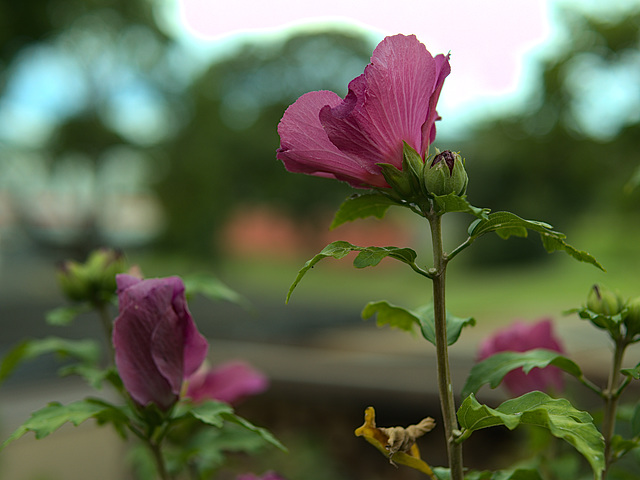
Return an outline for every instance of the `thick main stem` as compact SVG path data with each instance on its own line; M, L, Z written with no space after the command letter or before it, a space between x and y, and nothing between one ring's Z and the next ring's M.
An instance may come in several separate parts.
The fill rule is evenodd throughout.
M612 460L611 455L611 442L614 434L615 426L617 405L619 396L618 387L619 383L620 371L624 354L627 344L624 339L618 339L615 343L615 351L611 370L609 376L607 388L604 392L605 406L602 427L602 432L605 443L605 470L603 478L605 478Z
M437 376L440 400L451 476L451 480L463 480L464 475L462 455L462 445L456 442L455 433L458 429L455 402L451 378L448 354L445 296L446 259L443 247L441 225L441 217L436 215L428 216L432 237L434 269L433 274L433 296L437 361Z

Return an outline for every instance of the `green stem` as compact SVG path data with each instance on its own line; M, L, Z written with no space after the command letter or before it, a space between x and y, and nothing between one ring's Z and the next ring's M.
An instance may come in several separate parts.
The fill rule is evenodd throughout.
M621 391L618 387L620 373L624 352L628 344L624 338L619 338L615 340L615 347L614 356L606 390L603 392L605 402L603 423L602 424L602 432L605 443L605 469L603 478L606 478L607 473L612 462L611 442L615 430L616 414L618 399Z
M443 248L441 222L441 217L431 213L427 218L430 224L432 237L434 272L432 277L433 283L433 295L437 360L437 377L450 470L451 480L463 480L464 473L462 457L462 445L456 441L456 434L459 428L457 423L455 403L451 378L448 354L445 293L445 278L447 259Z
M95 304L98 312L103 330L105 335L105 340L109 357L110 366L115 366L115 353L112 340L112 334L113 324L112 319L109 312L108 304L104 302L99 302L101 303Z
M161 449L159 444L150 439L148 441L148 445L154 457L158 471L159 476L161 480L171 480L171 477L168 472L165 464Z

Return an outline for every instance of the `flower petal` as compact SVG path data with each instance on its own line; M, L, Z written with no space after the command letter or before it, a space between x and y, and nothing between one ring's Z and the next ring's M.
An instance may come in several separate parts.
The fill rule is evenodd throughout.
M430 101L438 80L437 62L415 36L396 35L384 39L374 50L370 63L365 69L364 76L351 81L349 93L341 105L321 111L320 120L332 143L344 153L358 157L365 164L388 163L402 169L402 142L405 141L423 157L429 145L423 139L423 127L430 117Z
M190 377L186 396L197 402L208 399L212 399L230 403L234 403L248 396L263 392L268 386L268 380L266 376L256 370L246 363L238 361L226 363L210 370L200 370Z
M286 111L278 126L278 132L281 138L281 145L277 152L276 157L283 162L287 170L294 173L303 173L345 181L355 187L362 187L370 185L387 186L385 181L379 173L379 168L372 165L365 167L353 157L342 152L334 145L330 141L319 120L319 111L326 106L333 107L338 105L343 101L336 93L328 91L317 91L304 94L293 104Z

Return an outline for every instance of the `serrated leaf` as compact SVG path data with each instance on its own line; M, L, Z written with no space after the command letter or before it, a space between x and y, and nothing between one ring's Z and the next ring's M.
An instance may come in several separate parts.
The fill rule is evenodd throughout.
M397 328L401 330L412 332L414 325L420 325L420 321L414 312L391 304L386 301L380 301L376 302L371 302L365 306L361 314L363 319L368 319L377 314L376 322L379 327L387 325L393 328Z
M230 288L216 277L210 274L204 273L186 275L182 277L185 285L185 291L188 298L198 294L202 295L214 301L223 300L245 306L249 305L248 300L244 297Z
M45 407L32 413L30 419L16 429L2 445L2 448L30 431L34 432L37 439L44 438L68 422L76 426L91 418L95 418L100 425L112 421L119 432L123 432L122 426L127 420L127 416L116 407L100 400L94 399L85 399L65 405L55 402L50 403Z
M81 314L90 311L91 307L87 304L81 304L77 305L59 307L47 312L45 316L45 320L48 324L58 326L66 326L72 323L75 318Z
M424 275L428 275L426 272L422 271L415 265L415 261L417 254L411 248L387 247L363 247L357 246L345 241L335 241L325 247L321 252L314 256L311 260L307 261L290 287L285 301L288 302L293 291L297 286L305 274L320 261L329 257L340 259L344 257L349 253L353 251L357 251L361 253L355 258L353 263L356 268L363 268L377 265L384 257L391 257L402 262L407 264Z
M506 374L515 369L522 368L526 374L534 368L544 368L550 365L557 367L579 379L583 379L583 374L579 366L569 359L554 351L543 349L535 349L524 352L517 352L509 351L495 354L476 364L471 370L461 394L463 398L476 393L483 385L488 384L492 388L496 388L500 383Z
M527 237L530 230L539 233L544 247L549 253L559 250L565 252L577 260L591 264L603 271L605 271L604 267L592 256L586 252L578 250L564 241L566 237L563 233L552 230L552 226L544 222L523 219L512 213L503 211L490 214L486 219L479 219L473 222L468 229L468 233L471 241L475 241L479 237L490 232L494 232L503 239L507 239L512 236Z
M346 199L339 208L329 228L332 230L345 223L351 221L372 216L382 220L389 206L402 205L387 196L377 193L365 193L367 194L354 195Z
M435 345L435 317L433 303L419 308L416 312L420 322L422 336L431 343ZM467 326L474 326L476 322L473 317L464 318L458 317L446 312L447 338L447 345L452 345L457 341L463 328Z
M181 402L179 410L177 407L174 416L180 416L188 414L201 421L202 422L219 428L223 426L224 420L223 414L228 413L233 413L233 408L227 403L215 401L209 401L196 405L189 402Z
M47 337L42 339L35 339L25 340L21 342L14 347L5 355L0 364L0 382L4 381L23 361L31 360L45 354L56 354L64 358L69 357L79 359L83 364L90 365L97 365L100 357L100 349L94 341L90 340L73 340L56 337Z
M364 268L378 265L381 260L389 256L402 262L410 265L414 264L417 257L416 252L409 248L402 248L389 246L387 247L377 247L376 246L363 248L354 260L353 264L357 268Z
M503 425L512 430L521 424L535 425L548 429L551 434L566 441L573 446L584 456L591 466L596 479L601 479L603 470L605 466L604 457L604 439L593 423L592 417L588 413L575 409L567 399L554 399L541 392L530 392L520 397L506 401L495 409L479 404L472 393L462 404L457 414L462 431L461 439L467 439L472 432L480 429L499 425Z
M488 215L491 209L475 207L467 201L465 196L460 196L452 193L444 196L434 196L435 203L438 208L438 213L440 214L457 212L470 214L480 219L488 219Z

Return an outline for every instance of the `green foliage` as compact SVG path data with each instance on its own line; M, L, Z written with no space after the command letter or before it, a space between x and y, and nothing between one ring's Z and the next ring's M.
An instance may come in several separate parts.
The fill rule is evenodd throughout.
M409 248L389 247L359 247L345 241L335 241L328 245L318 254L314 256L311 260L307 261L296 277L288 292L286 300L288 302L293 291L307 272L312 268L320 261L329 257L337 259L341 259L351 252L356 251L360 252L353 261L354 268L363 268L377 265L383 258L390 257L400 261L412 267L413 270L426 276L430 275L421 269L414 263L417 256L416 252Z
M488 471L471 471L464 475L465 480L543 480L539 473L535 470L520 468L510 470ZM438 480L450 480L450 474L449 469L441 467L435 467L433 470Z
M111 423L122 436L129 419L122 408L116 407L101 400L88 398L65 405L55 402L50 403L45 407L32 413L31 417L5 440L1 448L18 439L30 431L34 432L37 439L44 438L55 431L67 422L77 426L89 419L96 419L99 424Z
M579 379L584 379L583 374L579 366L571 360L554 351L543 349L535 349L524 352L512 352L512 351L497 353L474 365L462 390L462 398L477 393L481 386L489 384L491 388L496 388L500 383L506 374L515 369L522 368L526 374L534 368L544 368L552 364Z
M185 285L185 292L188 299L198 294L202 295L214 301L223 300L245 306L248 306L248 300L244 297L230 288L217 278L212 275L204 273L183 275L182 278Z
M451 193L451 194L440 196L434 196L433 198L439 214L459 212L462 213L468 213L480 219L488 220L489 209L476 207L472 205L466 200L466 196L462 195L462 196Z
M100 355L100 350L97 344L91 340L72 340L56 337L49 337L40 339L25 340L16 345L5 355L0 364L0 382L4 381L22 362L34 359L42 355L53 353L63 358L73 358L78 360L83 364L89 366L93 366L97 365Z
M471 224L468 229L469 239L471 243L481 236L490 232L494 232L503 239L507 239L512 236L527 237L529 230L539 233L541 237L545 249L550 253L557 250L562 250L577 260L589 263L604 271L602 265L592 256L586 252L578 250L568 244L564 241L565 235L552 229L551 225L539 221L525 220L510 212L496 212L491 214L485 219L478 219Z
M462 431L460 441L466 439L476 430L499 425L503 425L512 430L522 424L534 425L548 429L551 434L566 441L582 454L590 464L596 479L601 479L605 464L604 455L604 439L593 423L593 419L588 413L575 409L567 399L554 399L541 392L530 392L520 397L506 401L495 409L479 404L473 394L466 398L460 407L457 414Z
M366 193L364 194L356 194L349 197L340 205L329 228L331 231L344 223L372 216L381 220L390 206L402 204L386 195L379 193Z
M86 303L76 305L64 306L55 308L47 312L45 318L48 324L56 326L68 326L74 321L76 317L91 310L92 308L90 304Z
M419 326L423 337L435 346L435 320L433 307L432 303L414 310L410 310L390 304L386 301L370 302L362 311L362 315L363 319L367 319L377 314L377 325L380 326L388 325L392 328L396 328L407 331L412 332L414 325ZM446 318L447 326L447 341L448 345L453 345L459 338L462 328L475 325L475 319L471 318L461 318L454 316L447 312Z
M622 369L620 373L627 376L637 380L640 379L640 363L633 368L631 369Z

